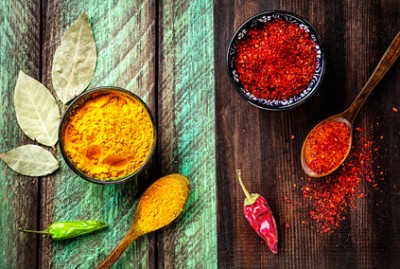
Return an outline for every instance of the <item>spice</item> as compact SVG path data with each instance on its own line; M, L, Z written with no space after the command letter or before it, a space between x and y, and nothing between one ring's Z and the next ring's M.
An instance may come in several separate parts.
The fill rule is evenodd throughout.
M278 233L276 223L274 217L270 208L267 202L263 197L256 193L250 194L245 187L242 181L241 176L241 171L237 169L237 176L240 184L246 196L243 206L243 211L246 218L250 224L252 228L256 231L259 236L264 239L267 244L269 248L274 254L278 254Z
M178 174L172 174L161 178L155 182L145 191L141 197L135 213L135 217L142 231L150 231L163 227L177 217L182 211L190 194L190 185L189 181L185 176Z
M152 149L155 142L155 137L153 125L150 115L142 103L129 95L121 92L111 92L96 94L75 110L70 119L63 135L65 151L74 163L78 169L82 170L90 176L100 180L117 179L128 175L140 169L147 159Z
M392 107L392 111L397 113L398 111L398 110L396 107Z
M306 139L303 151L306 166L316 174L325 174L333 170L339 166L346 156L350 147L351 134L349 126L345 122L335 121L324 121L313 129L309 134Z
M172 174L159 179L155 182L144 192L139 201L135 212L132 226L126 235L112 252L96 269L109 269L122 254L129 245L142 235L152 232L167 225L177 218L186 206L190 193L190 182L185 176L178 174Z
M372 153L375 149L379 148L370 140L360 136L360 134L356 134L354 138L354 145L347 160L341 166L338 171L321 179L306 178L306 183L302 188L302 193L303 197L309 200L312 208L309 212L309 216L318 223L318 231L322 233L333 233L339 227L341 222L347 219L348 210L354 207L357 200L365 197L366 195L360 188L360 184L367 182L376 188L379 185L376 183L377 179L373 167L374 159ZM383 172L382 174L380 180L383 180Z
M235 60L235 64L239 79L245 90L258 98L270 100L285 100L298 95L306 89L310 82L316 70L317 64L317 56L316 45L308 33L297 24L274 18L271 22L264 23L250 29L246 35L238 44L236 48L237 52Z
M50 152L39 146L35 145L24 145L11 150L5 153L0 154L0 158L12 169L18 173L23 175L36 177L39 176L44 176L52 173L58 169L59 165L58 161Z
M65 104L84 91L93 79L97 59L96 48L93 31L87 14L83 12L70 27L66 30L61 39L61 43L57 48L54 55L51 73L53 87L60 100Z
M55 99L47 88L38 81L19 70L18 78L16 82L14 94L14 106L16 118L21 129L28 137L43 145L53 147L57 143L58 137L57 132L60 119L60 112Z
M103 221L91 220L86 220L82 221L76 221L56 222L50 225L47 230L43 231L37 231L21 229L19 231L33 233L46 234L50 235L53 240L63 240L72 238L105 228L107 225L107 223Z

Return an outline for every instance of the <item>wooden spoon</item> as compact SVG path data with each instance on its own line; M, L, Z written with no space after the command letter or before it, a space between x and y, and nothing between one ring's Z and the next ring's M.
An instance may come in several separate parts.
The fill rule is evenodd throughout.
M307 136L303 144L301 154L301 161L302 167L305 172L308 176L316 178L326 176L334 171L344 162L348 155L350 151L352 140L352 126L355 118L360 108L363 104L367 98L390 68L394 63L400 54L400 31L390 45L384 54L371 76L364 87L353 102L348 109L341 113L330 117L324 120L314 127ZM306 163L304 151L305 151L305 146L308 139L313 130L323 123L329 121L336 121L343 122L349 127L350 131L350 141L347 149L347 153L343 157L340 163L336 166L332 168L328 171L324 173L317 173L309 168Z
M110 268L121 255L129 245L142 235L155 231L171 223L184 209L190 194L190 184L187 178L179 174L171 174L158 180L149 187L142 195L138 204L134 216L133 223L127 234L112 252L96 269L101 269Z

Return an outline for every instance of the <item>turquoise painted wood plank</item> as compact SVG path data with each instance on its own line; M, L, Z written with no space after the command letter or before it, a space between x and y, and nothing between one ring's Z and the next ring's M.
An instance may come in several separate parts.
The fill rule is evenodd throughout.
M163 174L174 172L179 172L187 176L191 182L192 192L186 211L172 225L158 233L158 243L159 249L158 268L217 268L216 185L216 175L214 83L214 34L213 1L173 1L169 0L160 2L160 46L159 59L160 67L159 82L159 110L158 115L160 139L159 148L160 164Z
M27 138L18 127L13 104L13 93L19 70L21 70L39 80L39 70L40 66L39 59L39 42L40 8L39 1L2 1L0 5L0 152L4 152L23 144L34 143ZM5 163L0 160L0 268L28 268L37 264L37 241L31 239L17 230L21 227L37 228L38 196L38 179L18 175L7 167Z
M51 63L56 48L65 29L85 10L90 18L93 27L98 53L98 60L94 78L89 88L99 86L112 85L125 88L141 96L150 106L154 113L155 74L154 70L155 60L155 15L154 0L134 1L68 1L50 1L45 8L46 21L44 30L43 59L43 81L51 90ZM98 186L77 177L61 160L61 168L56 177L42 183L42 197L43 227L56 220L86 219L102 219L108 222L110 228L96 234L63 242L51 242L47 239L41 239L40 262L41 268L94 268L106 257L119 242L131 226L133 213L139 193L143 186L148 185L151 177L145 174L136 181L116 186ZM154 235L149 235L141 238L129 248L113 268L154 268Z

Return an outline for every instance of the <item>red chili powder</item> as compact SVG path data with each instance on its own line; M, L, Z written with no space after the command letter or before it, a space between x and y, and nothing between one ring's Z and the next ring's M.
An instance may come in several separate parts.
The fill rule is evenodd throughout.
M334 121L327 121L318 125L311 131L306 140L303 153L305 162L309 169L318 174L323 174L329 172L340 164L347 153L349 149L351 136L350 128L344 122Z
M310 82L315 72L317 65L317 55L316 46L314 42L306 31L296 24L278 19L273 19L272 21L260 25L249 30L245 37L237 44L237 55L235 60L235 64L239 78L245 90L256 97L271 100L285 100L298 95L306 89Z
M309 212L310 217L317 222L318 226L317 230L322 233L333 233L339 227L341 222L345 220L349 209L354 207L357 200L362 198L366 195L360 189L360 184L364 182L371 183L374 188L378 187L376 176L373 171L373 151L377 151L379 147L375 146L373 142L356 134L354 138L354 145L351 150L349 157L339 169L338 171L326 177L320 179L306 178L306 184L301 188L303 197L310 200L312 208ZM383 181L383 171L379 178Z

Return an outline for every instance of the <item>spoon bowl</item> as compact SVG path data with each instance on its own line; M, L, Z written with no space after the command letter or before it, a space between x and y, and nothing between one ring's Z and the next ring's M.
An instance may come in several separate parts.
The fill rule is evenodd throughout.
M345 118L343 116L344 113L340 113L332 116L322 121L318 124L310 131L305 140L302 147L301 154L301 164L303 169L307 175L314 178L318 178L326 176L330 174L336 170L346 159L350 151L352 143L352 124ZM346 146L345 150L339 160L336 160L335 165L328 169L323 172L317 172L310 168L307 162L306 151L307 153L307 144L310 139L310 135L314 133L319 127L329 122L337 122L344 123L347 127L349 131L348 138L348 144L343 146Z
M304 172L311 177L317 178L329 175L337 169L346 159L350 151L352 142L352 128L354 120L358 113L361 107L365 101L400 55L400 31L394 39L382 57L380 61L367 82L361 91L348 109L341 113L330 117L317 124L309 133L303 143L301 154L301 162ZM347 148L340 160L333 163L330 168L323 172L320 172L312 170L307 163L307 147L310 143L310 134L313 134L317 128L318 128L323 124L329 122L344 122L349 129L349 143ZM325 154L328 152L311 152L314 156L321 154Z
M171 174L160 179L153 183L143 194L140 199L135 212L132 226L126 235L107 258L96 268L101 269L110 268L126 249L128 247L139 237L143 235L157 230L166 226L179 216L184 209L188 200L190 193L190 184L187 178L179 174Z

